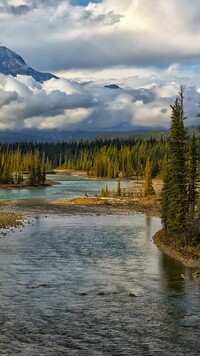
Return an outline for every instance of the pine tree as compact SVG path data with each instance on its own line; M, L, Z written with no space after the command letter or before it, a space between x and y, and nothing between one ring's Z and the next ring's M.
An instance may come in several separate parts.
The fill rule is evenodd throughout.
M185 164L186 158L186 132L184 126L184 122L183 95L183 89L182 86L179 95L175 100L175 104L171 106L172 110L172 116L171 114L172 123L170 132L170 136L168 154L167 172L167 176L165 177L161 203L163 209L162 220L167 233L171 233L185 230L186 220L186 205L187 201L186 186L186 168Z
M35 167L35 163L33 158L32 156L32 160L29 168L29 175L28 177L29 181L29 185L34 185L36 181L36 176Z
M120 179L118 179L117 188L117 196L120 197L121 195L121 183Z
M146 163L145 174L145 178L144 191L144 195L145 197L149 195L154 195L155 193L154 188L153 190L152 179L152 168L149 156Z

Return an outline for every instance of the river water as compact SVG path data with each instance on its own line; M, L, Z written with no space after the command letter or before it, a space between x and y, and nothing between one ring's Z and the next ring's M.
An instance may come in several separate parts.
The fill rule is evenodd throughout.
M58 185L49 186L45 187L14 189L9 190L5 189L0 190L0 200L31 199L35 199L42 198L46 199L53 198L71 198L83 196L86 194L92 196L96 194L99 195L102 188L106 188L107 185L109 190L117 190L117 180L90 180L77 177L53 175L51 176L47 176L47 179L52 180L58 182ZM127 180L121 180L121 189L131 186L131 182Z
M160 227L160 219L118 210L108 211L99 207L98 213L90 209L84 214L71 214L67 211L41 212L30 226L9 232L5 239L0 239L0 355L45 356L73 355L77 356L160 355L200 355L200 284L191 279L191 271L160 252L152 242L152 236ZM182 273L186 275L186 279L181 278Z

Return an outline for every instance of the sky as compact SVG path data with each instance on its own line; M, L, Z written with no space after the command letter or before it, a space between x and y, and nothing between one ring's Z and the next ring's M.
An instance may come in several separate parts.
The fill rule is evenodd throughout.
M52 72L61 78L57 80L53 79L42 84L36 82L31 78L20 76L13 78L0 74L0 129L20 130L24 128L46 130L45 129L98 131L109 132L122 131L126 132L149 128L170 128L171 107L181 85L185 86L185 109L188 117L187 124L199 123L200 97L200 0L194 0L106 0L0 0L0 45L8 47L23 57L30 66L37 70ZM114 90L103 87L109 84L117 84L122 89Z

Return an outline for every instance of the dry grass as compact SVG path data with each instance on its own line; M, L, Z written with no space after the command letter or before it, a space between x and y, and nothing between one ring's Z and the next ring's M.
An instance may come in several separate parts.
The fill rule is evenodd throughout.
M0 200L0 206L5 206L9 205L9 202L8 201Z
M79 197L81 198L65 199L60 199L53 202L54 204L59 205L107 205L109 204L108 199L99 197Z
M23 221L23 216L20 214L19 214L12 212L1 211L0 214L0 228L2 229L6 229L12 227L14 227L23 226L22 219Z

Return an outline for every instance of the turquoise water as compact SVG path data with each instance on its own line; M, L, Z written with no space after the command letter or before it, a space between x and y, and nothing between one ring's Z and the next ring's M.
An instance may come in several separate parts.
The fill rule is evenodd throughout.
M96 194L100 194L101 189L106 187L107 184L109 190L117 189L117 181L111 180L100 180L102 181L84 179L79 177L63 176L54 175L50 176L47 176L47 179L53 180L58 182L60 184L49 187L41 187L24 189L19 189L5 190L7 189L0 190L0 200L5 200L28 199L35 199L42 198L46 199L51 198L71 198L83 196L86 194L92 196ZM121 181L121 185L122 189L131 185L130 181Z

